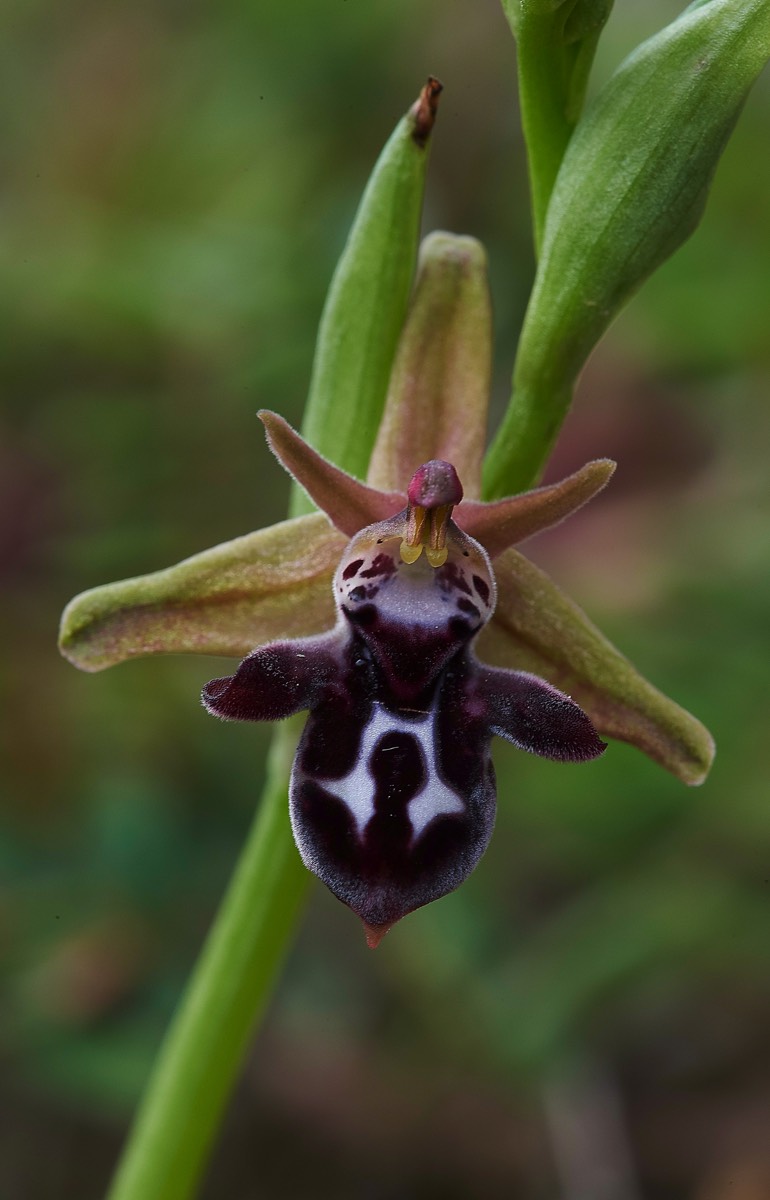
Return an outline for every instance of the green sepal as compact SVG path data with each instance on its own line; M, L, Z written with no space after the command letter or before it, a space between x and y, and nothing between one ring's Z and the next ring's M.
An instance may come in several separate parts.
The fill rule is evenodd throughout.
M704 781L714 756L714 742L705 727L694 717L651 685L544 572L516 551L508 550L495 561L499 602L493 620L480 637L478 648L481 659L540 675L573 697L585 710L600 733L634 745L687 784L696 785Z
M303 437L322 455L362 480L365 476L384 405L396 347L407 309L416 264L430 134L442 85L430 78L415 103L398 125L383 150L366 187L345 246L334 273L319 326L309 392L302 428ZM291 512L293 516L314 511L312 504L300 488L292 491Z
M688 238L702 215L713 173L748 91L770 55L770 8L766 0L707 0L686 10L676 21L636 50L609 80L578 123L566 153L550 200L537 276L518 346L511 404L485 464L485 494L490 498L527 488L540 473L570 402L573 388L583 364L615 315L642 281Z
M504 0L503 8L516 39L519 95L522 122L528 154L533 223L536 247L540 245L550 196L568 142L582 110L590 70L601 31L610 14L615 0Z
M131 658L162 653L195 653L243 657L257 645L279 638L308 636L333 627L335 616L330 580L347 540L319 513L284 522L208 549L171 567L150 574L94 588L73 598L62 615L59 646L65 657L82 670L94 672Z
M398 346L384 411L367 476L369 484L385 491L405 492L415 470L430 459L442 459L455 465L468 499L480 496L481 466L486 442L487 413L492 369L492 316L487 274L487 257L483 246L476 239L437 231L424 239L420 249L418 269L412 300Z

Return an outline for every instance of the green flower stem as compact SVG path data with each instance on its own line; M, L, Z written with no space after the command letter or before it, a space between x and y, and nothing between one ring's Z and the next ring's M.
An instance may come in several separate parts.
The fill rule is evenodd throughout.
M265 1009L298 920L310 877L299 859L290 832L286 783L299 727L293 720L276 732L269 758L266 787L246 844L189 985L163 1045L107 1200L185 1200L194 1194L229 1095L257 1021Z
M766 0L710 0L691 5L672 23L635 50L606 83L575 127L553 186L544 227L537 274L517 350L512 402L487 459L484 481L488 499L529 486L544 463L569 404L572 389L587 358L630 295L692 234L702 215L715 170L747 94L770 57L770 11ZM519 54L535 77L544 67L535 54L537 38L544 34L547 9L556 18L570 7L545 0L511 0L510 10L518 19ZM583 32L582 51L573 61L571 81L582 85L597 26L610 7L608 0L579 0L562 32L570 39ZM549 143L547 108L537 118L545 125L533 141L556 146L557 127ZM521 77L523 111L528 74ZM527 136L530 158L534 147L530 131Z

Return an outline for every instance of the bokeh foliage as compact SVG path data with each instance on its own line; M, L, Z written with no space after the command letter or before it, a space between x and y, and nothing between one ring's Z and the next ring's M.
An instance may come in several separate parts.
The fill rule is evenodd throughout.
M322 298L373 156L429 69L446 84L430 171L426 223L480 236L490 253L497 332L497 407L502 407L532 266L523 155L514 104L513 49L498 7L469 0L285 6L239 2L207 9L157 5L6 6L0 52L6 194L0 231L3 404L0 416L0 570L2 574L0 904L6 1106L27 1096L32 1131L26 1153L13 1148L15 1122L4 1122L0 1182L9 1193L24 1168L31 1197L98 1195L105 1177L76 1166L53 1134L71 1111L104 1136L128 1114L226 879L259 791L267 730L214 725L197 706L197 690L218 664L177 659L130 663L95 679L77 675L54 654L57 613L70 594L100 581L149 570L282 516L287 486L264 447L255 409L266 405L299 422ZM568 772L501 747L499 829L482 867L460 893L411 918L371 957L353 920L319 890L250 1079L246 1112L280 1110L262 1136L288 1130L339 1195L353 1194L387 1117L393 1194L489 1194L547 1194L552 1167L539 1109L546 1084L582 1060L600 1064L620 1088L645 1195L687 1194L717 1184L726 1163L762 1161L761 1142L715 1137L768 1097L768 766L766 672L770 602L770 488L767 476L770 297L770 164L764 151L770 89L760 81L723 159L702 229L631 303L589 366L551 468L554 477L599 454L619 459L618 479L592 512L528 548L654 681L711 726L720 748L712 779L693 793L621 745L595 764ZM680 5L617 3L599 49L597 80ZM492 1157L480 1129L501 1108L518 1150ZM70 1177L69 1192L46 1180L40 1150L50 1136ZM469 1097L463 1137L447 1121L446 1094ZM330 1097L331 1116L301 1098L307 1073ZM412 1128L397 1123L391 1093L411 1095ZM221 1174L210 1195L239 1195L236 1178ZM676 1101L682 1135L663 1137ZM290 1164L298 1196L304 1187L301 1165ZM330 1150L313 1149L331 1121ZM693 1128L710 1152L692 1153Z

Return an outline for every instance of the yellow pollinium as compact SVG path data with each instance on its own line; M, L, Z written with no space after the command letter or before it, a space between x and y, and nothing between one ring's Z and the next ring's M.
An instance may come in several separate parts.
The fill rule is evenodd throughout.
M400 547L400 557L404 563L410 564L418 560L424 548L429 564L435 569L447 562L448 550L446 544L446 533L452 509L449 505L440 506L434 509L426 509L416 505L410 507L408 511L406 533Z
M421 542L411 546L405 539L400 546L400 556L402 561L407 564L415 562L420 556L423 550L423 545Z
M443 547L435 549L430 546L426 545L425 550L426 556L432 567L437 568L441 566L446 562L448 555L448 549L445 544Z

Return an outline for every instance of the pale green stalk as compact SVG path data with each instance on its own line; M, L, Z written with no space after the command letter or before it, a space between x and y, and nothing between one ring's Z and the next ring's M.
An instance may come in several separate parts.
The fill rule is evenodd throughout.
M235 873L150 1079L108 1200L187 1200L194 1195L226 1103L257 1022L265 1008L293 934L310 879L294 847L288 812L288 781L298 725L294 722L275 731L265 790ZM304 429L309 441L348 472L365 474L383 407L397 341L403 323L416 260L427 153L440 84L431 79L386 146L369 183L332 284L320 328ZM295 514L312 509L309 500L295 488L292 505Z
M158 1058L122 1160L109 1194L109 1200L184 1200L193 1195L254 1028L271 995L278 971L290 945L310 879L295 850L289 826L287 780L298 729L296 720L278 729L269 757L266 787L250 832L218 914Z

